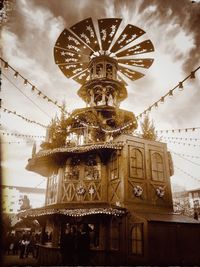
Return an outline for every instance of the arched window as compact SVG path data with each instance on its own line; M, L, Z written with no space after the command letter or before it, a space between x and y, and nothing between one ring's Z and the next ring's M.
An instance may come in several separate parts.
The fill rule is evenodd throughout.
M117 153L115 152L113 152L112 156L111 154L110 169L110 178L111 180L119 178L118 177L118 160Z
M98 63L96 66L96 75L98 78L102 78L104 75L103 67L104 67L102 63Z
M130 177L139 178L144 178L144 171L143 160L143 156L142 152L138 149L133 148L130 152Z
M134 254L138 255L142 255L143 253L143 224L141 223L137 223L132 227L131 234L131 252Z
M113 66L110 64L106 64L106 77L110 79L114 78L113 77Z
M163 160L162 156L158 153L153 153L152 156L152 179L158 181L163 181L164 179L164 167Z

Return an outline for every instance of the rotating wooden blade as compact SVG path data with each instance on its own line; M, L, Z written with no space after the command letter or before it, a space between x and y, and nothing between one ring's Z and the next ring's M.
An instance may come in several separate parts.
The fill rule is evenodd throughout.
M128 24L118 38L113 46L110 51L113 53L114 53L127 45L134 40L135 40L139 37L143 35L146 32L141 29L137 27L130 24Z
M66 49L80 54L84 54L90 56L90 55L92 52L92 50L88 47L72 33L69 30L65 29L60 35L56 42L55 47L60 48Z
M75 81L81 84L84 84L89 77L89 71L87 68L86 70L72 78L75 80Z
M83 54L79 54L70 50L60 48L56 47L54 47L54 55L55 63L59 65L59 64L78 63L89 63L89 61L90 59L88 55Z
M64 64L58 65L61 70L67 78L70 78L77 75L87 69L87 64L79 63L72 63L68 64Z
M149 40L145 40L147 41L144 41L133 46L116 54L117 57L121 57L135 55L139 54L146 53L154 51L154 47L151 41Z
M91 18L87 18L87 19L81 21L74 25L70 28L81 40L85 43L95 52L100 50L100 47L98 41L93 23Z
M133 70L120 66L119 67L119 71L131 80L136 80L143 77L145 75L137 71Z
M123 83L123 85L127 86L128 85L124 79L118 74L117 76L119 81Z
M144 68L149 68L152 64L154 60L151 58L146 58L142 59L141 57L141 59L137 58L139 59L118 59L118 63L124 64L128 65L133 66Z
M123 19L117 18L105 18L107 19L102 19L98 20L98 23L101 40L102 50L106 51L107 50L108 50L115 35L117 31L122 20Z

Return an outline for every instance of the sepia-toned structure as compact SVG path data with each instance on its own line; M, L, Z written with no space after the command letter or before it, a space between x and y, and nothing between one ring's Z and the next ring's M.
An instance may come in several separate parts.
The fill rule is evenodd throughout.
M145 34L143 30L132 25L128 24L120 34L116 34L122 20L118 18L108 18L98 20L98 30L97 34L92 19L88 18L63 31L56 42L54 50L55 62L67 78L72 78L81 85L78 94L86 104L85 108L75 110L69 115L64 108L60 119L55 118L47 130L46 140L41 146L41 150L36 153L35 148L26 169L47 177L46 202L45 207L25 211L20 214L21 218L30 218L37 219L43 227L43 234L47 231L52 233L51 243L45 244L43 238L39 250L38 262L44 265L60 263L59 245L64 226L68 224L76 226L85 223L90 227L90 257L88 265L122 265L145 264L192 264L200 261L199 250L191 246L199 241L200 226L198 222L192 219L174 214L173 210L170 178L173 174L173 163L165 143L147 140L134 135L137 124L136 116L131 112L121 109L120 104L127 96L127 79L134 80L144 77L142 70L151 66L153 59L142 54L154 52L154 47L150 40L138 42L137 39Z

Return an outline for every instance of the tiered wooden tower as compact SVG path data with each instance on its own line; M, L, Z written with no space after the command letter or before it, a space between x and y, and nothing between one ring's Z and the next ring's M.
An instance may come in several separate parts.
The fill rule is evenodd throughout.
M98 20L99 35L98 39L91 17L63 31L56 42L54 50L55 63L68 78L72 78L81 84L78 94L86 103L86 107L74 110L70 115L63 110L61 119L54 120L48 129L46 140L41 146L41 150L32 156L26 168L47 177L46 204L44 208L28 210L22 213L22 217L37 218L45 230L52 231L52 245L41 244L39 251L39 263L44 264L57 264L59 260L59 242L63 226L68 223L76 226L83 222L88 224L95 233L96 240L91 241L91 255L89 264L100 265L110 264L119 265L145 263L162 264L167 262L167 257L173 253L174 260L172 264L179 264L185 257L180 253L175 255L170 245L166 250L165 242L177 242L171 234L180 224L180 220L173 213L170 178L173 173L173 165L166 144L160 142L147 140L134 136L134 131L137 127L137 122L133 113L119 108L120 104L127 96L126 79L135 80L144 76L140 71L133 69L149 68L153 62L153 58L141 58L142 53L151 53L154 49L150 40L146 40L131 46L132 42L144 34L143 30L132 25L128 24L118 37L116 33L122 20L114 18ZM192 257L197 257L194 253Z

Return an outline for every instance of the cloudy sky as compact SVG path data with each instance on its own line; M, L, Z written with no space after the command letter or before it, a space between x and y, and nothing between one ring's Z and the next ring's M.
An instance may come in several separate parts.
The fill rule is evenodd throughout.
M120 107L131 111L138 115L181 81L200 65L199 55L200 49L200 1L193 3L188 0L106 0L17 0L7 22L3 24L1 35L1 57L46 95L60 103L66 102L67 110L71 111L76 108L84 107L84 103L76 94L80 86L74 81L65 77L54 62L53 51L56 40L64 28L68 28L81 20L91 17L96 25L97 19L114 17L123 18L119 32L128 24L132 24L143 29L146 33L144 38L152 40L156 51L150 55L154 58L154 62L150 69L146 70L144 77L134 82L129 81L127 89L129 96ZM15 137L10 133L41 136L45 135L45 130L39 126L27 122L13 115L2 112L1 119L2 124L1 128L3 184L36 187L45 187L45 178L25 170L28 158L30 158L33 144L32 138ZM160 105L157 110L152 109L150 116L153 120L157 130L168 129L192 128L200 126L200 69L196 74L196 79L190 79L185 82L183 91L176 90L172 99L167 98L164 104ZM30 86L24 86L22 79L13 77L13 70L3 70L1 99L3 107L16 112L25 117L43 124L47 125L50 121L59 111L55 106L32 92ZM188 189L200 187L200 130L192 132L170 133L163 132L162 136L167 137L169 151L174 152L173 156L175 168L175 174L171 179L173 185L177 184ZM36 137L37 150L38 152L41 139ZM183 157L174 153L187 155ZM176 141L175 145L172 141Z

